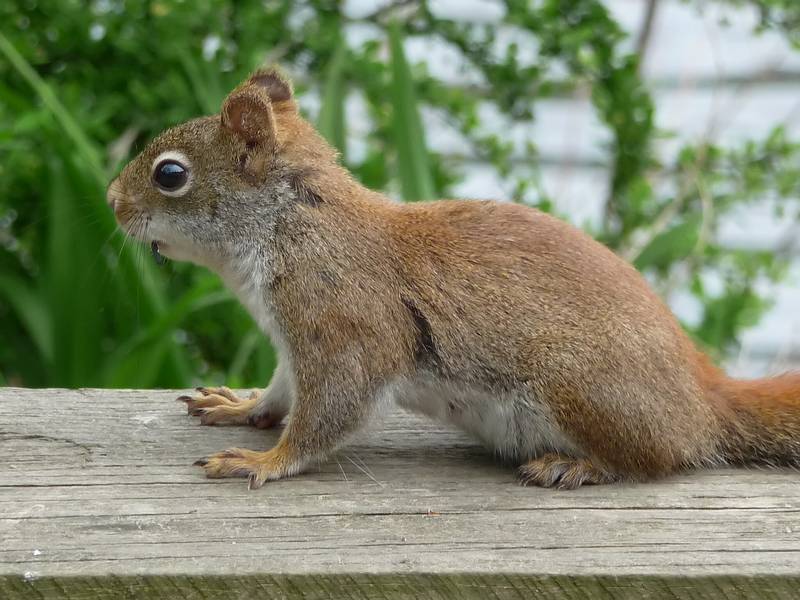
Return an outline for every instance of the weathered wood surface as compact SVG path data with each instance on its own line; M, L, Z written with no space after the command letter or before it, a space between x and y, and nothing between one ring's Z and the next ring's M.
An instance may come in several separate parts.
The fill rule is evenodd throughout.
M279 434L240 427L202 427L174 400L179 392L110 390L35 390L0 388L0 598L16 597L34 591L46 597L100 597L104 592L150 597L249 597L252 590L281 597L325 597L332 588L346 597L488 597L528 597L599 597L745 597L800 598L800 473L788 471L719 471L683 476L652 484L607 486L564 492L518 487L511 467L501 465L466 437L398 411L390 413L332 459L295 478L267 484L260 490L248 492L245 480L206 480L193 460L231 446L267 449Z

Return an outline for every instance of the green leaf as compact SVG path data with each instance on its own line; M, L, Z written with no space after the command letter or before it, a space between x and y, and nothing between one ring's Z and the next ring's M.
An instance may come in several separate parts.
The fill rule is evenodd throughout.
M345 161L346 141L345 106L346 94L344 77L347 53L347 47L345 41L340 41L335 50L327 71L318 123L319 132L333 145L339 150L343 162Z
M659 234L649 242L634 261L634 266L640 270L648 268L665 268L674 262L689 256L697 244L701 219L699 215L693 215L687 220Z
M433 178L413 84L413 78L404 53L402 32L399 25L395 21L389 28L389 39L391 52L392 94L392 103L394 111L392 122L394 142L397 152L398 169L402 195L406 201L426 200L435 198Z
M268 344L259 330L252 330L245 335L240 342L237 350L232 359L228 370L226 379L229 386L239 387L242 381L242 375L247 364L255 354L259 344Z

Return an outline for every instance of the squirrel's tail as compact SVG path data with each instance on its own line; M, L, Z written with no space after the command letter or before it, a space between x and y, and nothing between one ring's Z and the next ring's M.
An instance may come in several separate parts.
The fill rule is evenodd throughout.
M708 391L714 396L713 401L723 416L723 436L720 447L724 462L731 464L763 464L777 466L783 465L800 467L800 373L787 374L775 377L748 381L731 379L718 371L718 375Z

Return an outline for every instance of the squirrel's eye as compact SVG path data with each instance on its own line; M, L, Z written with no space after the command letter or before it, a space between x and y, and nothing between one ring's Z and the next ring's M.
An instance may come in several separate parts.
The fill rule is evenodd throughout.
M184 166L173 160L164 160L155 167L153 175L153 180L158 187L168 192L173 192L179 189L185 185L188 179L188 173Z

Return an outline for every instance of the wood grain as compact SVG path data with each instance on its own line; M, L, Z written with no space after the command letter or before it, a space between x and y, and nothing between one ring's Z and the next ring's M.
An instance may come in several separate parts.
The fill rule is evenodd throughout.
M651 484L604 486L565 492L518 487L512 466L503 466L465 436L399 411L389 413L330 460L295 478L271 483L251 493L243 480L205 480L193 460L230 446L268 448L278 434L240 427L201 427L174 398L182 392L118 390L38 390L3 388L0 397L0 598L16 598L35 591L42 597L249 597L247 591L260 590L267 596L322 598L332 589L347 598L490 597L632 597L734 597L791 598L800 596L800 473L789 471L716 471L689 475Z

